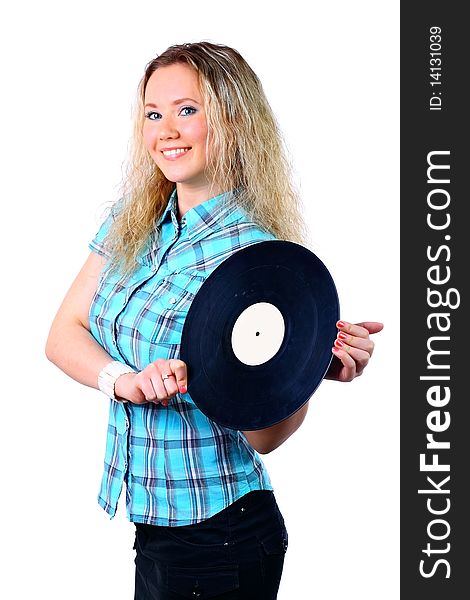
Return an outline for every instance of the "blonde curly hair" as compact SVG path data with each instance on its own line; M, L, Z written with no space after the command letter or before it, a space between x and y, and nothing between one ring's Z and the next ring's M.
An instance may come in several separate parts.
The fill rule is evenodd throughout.
M144 100L147 83L156 69L179 63L188 64L197 72L207 122L208 134L206 145L208 174L216 189L230 191L235 202L247 212L250 218L262 228L281 239L302 243L306 241L306 230L300 207L298 194L293 183L290 165L286 157L282 135L257 76L239 53L230 47L208 42L173 45L148 63L139 85L134 117L133 135L127 167L121 186L122 198L105 242L115 267L128 273L135 269L137 256L142 252L155 228L156 223L163 213L175 184L166 179L145 148L142 133L145 117Z

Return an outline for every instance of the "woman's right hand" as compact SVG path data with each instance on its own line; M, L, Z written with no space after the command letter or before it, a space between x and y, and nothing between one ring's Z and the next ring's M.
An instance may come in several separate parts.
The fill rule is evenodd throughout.
M140 372L123 374L116 380L115 387L115 395L117 399L126 400L136 404L141 404L149 402L160 403L164 406L167 406L170 400L178 393L186 393L187 389L187 370L186 363L177 359L157 359Z

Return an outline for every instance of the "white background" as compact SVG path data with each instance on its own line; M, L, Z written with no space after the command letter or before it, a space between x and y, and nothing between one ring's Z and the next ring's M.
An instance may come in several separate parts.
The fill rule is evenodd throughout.
M43 349L51 321L68 286L88 254L87 243L97 229L105 205L115 200L130 132L131 105L146 62L175 42L208 40L236 47L259 75L285 135L301 190L315 251L329 268L337 285L344 320L382 320L386 329L375 337L376 351L364 376L347 385L325 380L313 397L305 423L291 439L265 459L289 532L289 545L279 599L338 600L345 598L393 600L399 598L398 380L398 220L399 216L398 163L398 2L349 1L321 2L190 1L158 2L52 2L18 2L1 17L1 46L2 290L2 455L1 532L2 547L0 594L3 599L97 599L130 600L133 596L133 526L126 521L124 506L111 522L96 503L103 458L108 404L99 392L76 384L46 360Z

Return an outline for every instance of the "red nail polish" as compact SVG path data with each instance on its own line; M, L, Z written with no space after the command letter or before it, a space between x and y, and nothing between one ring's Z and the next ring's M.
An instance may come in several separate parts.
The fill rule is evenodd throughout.
M336 353L339 352L339 349L335 347L333 347L332 350L332 352Z
M184 394L188 391L187 390L186 386L180 386L180 393Z
M335 342L335 345L338 347L343 347L344 345L345 344L341 341L337 339Z
M348 336L345 333L341 331L340 333L339 331L338 338L345 340Z
M340 320L340 321L337 322L337 327L343 328L344 326L345 328L346 323Z

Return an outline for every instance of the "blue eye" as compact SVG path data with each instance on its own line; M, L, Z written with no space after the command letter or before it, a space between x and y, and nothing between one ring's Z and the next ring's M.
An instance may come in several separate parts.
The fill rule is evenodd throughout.
M184 116L188 116L193 114L197 111L196 110L194 107L188 106L186 106L181 109L180 114L182 114Z
M157 112L153 111L150 111L145 114L145 117L149 119L150 120L157 120L161 118L161 114Z

